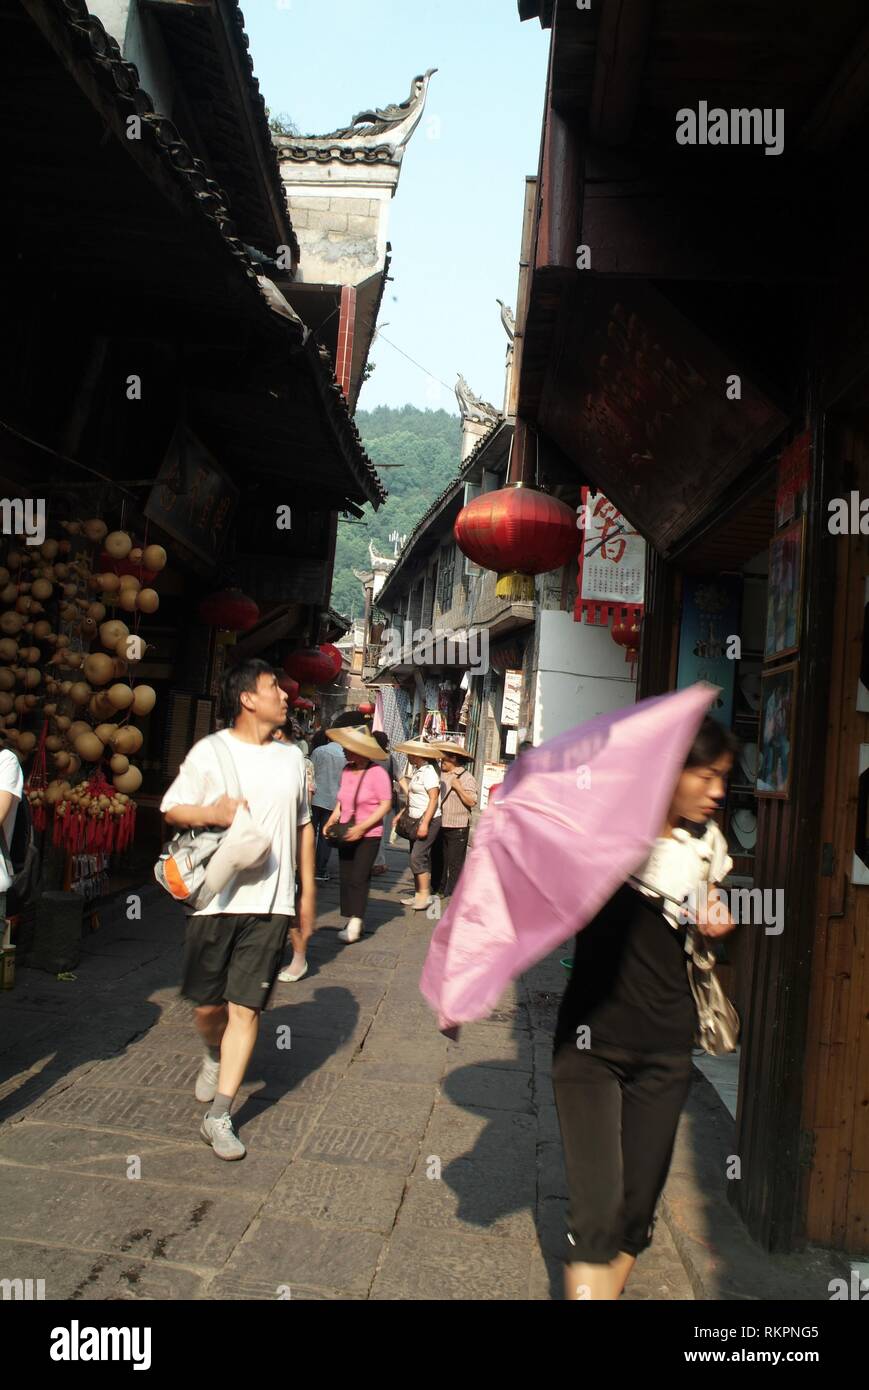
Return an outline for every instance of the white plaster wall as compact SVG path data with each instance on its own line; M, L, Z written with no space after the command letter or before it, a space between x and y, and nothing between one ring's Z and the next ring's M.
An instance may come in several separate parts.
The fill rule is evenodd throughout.
M613 642L608 629L574 621L572 613L556 610L538 610L539 645L534 697L533 740L536 745L600 714L633 705L636 700L636 684L630 677L631 668L624 658L624 649Z
M358 285L383 268L385 262L389 205L388 191L382 190L384 196L378 196L379 191L364 185L339 188L323 184L294 187L285 185L288 207L299 242L304 282Z
M137 0L88 0L88 11L102 22L105 29L119 44L124 59L137 67L141 86L152 99L156 110L165 116L174 117L174 78L166 50L151 17L143 13Z

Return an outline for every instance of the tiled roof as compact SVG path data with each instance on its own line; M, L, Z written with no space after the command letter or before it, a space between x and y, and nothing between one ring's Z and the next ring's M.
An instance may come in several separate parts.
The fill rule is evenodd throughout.
M286 225L294 258L298 259L300 253L299 244L291 222L286 202L286 192L280 170L280 163L274 146L265 102L260 91L259 82L254 73L254 63L249 51L250 42L245 30L243 13L237 4L237 0L233 0L236 37L249 75L248 81L251 99L256 113L260 139L266 160L273 193L280 207L286 210Z
M365 448L354 419L350 412L342 389L328 363L328 355L315 347L313 338L309 337L306 344L306 350L314 367L315 381L332 421L334 429L344 445L348 459L356 459L354 469L372 502L371 491L375 491L381 504L388 495Z
M108 34L98 18L89 14L85 0L43 0L46 5L62 17L75 50L115 101L125 119L132 114L141 117L143 135L153 141L172 173L186 185L192 200L200 210L219 230L226 248L258 293L262 293L257 283L260 270L236 234L225 191L208 176L207 168L193 153L171 121L155 110L151 97L139 84L139 74L135 65L124 60L116 40Z
M198 3L159 4L150 11L185 96L185 118L189 111L203 146L200 152L230 195L234 218L244 239L273 254L277 244L290 246L295 263L299 257L298 242L292 227L266 107L255 75L243 15L236 0L202 0Z
M328 163L336 160L345 163L400 163L403 148L422 116L429 82L436 69L430 69L412 80L410 96L404 101L379 109L371 109L356 114L348 127L321 135L291 136L273 135L280 159L302 163L307 162Z
M223 190L209 177L204 163L196 158L172 122L155 110L150 96L140 87L137 67L124 60L116 40L107 33L99 19L89 14L84 0L43 0L43 4L61 20L70 46L113 100L123 121L135 114L141 118L143 138L153 142L171 176L181 181L201 215L215 226L227 254L232 257L273 324L281 324L304 348L319 395L349 465L371 501L386 499L386 492L365 449L343 393L328 362L323 361L305 327L268 280L264 282L260 268L237 237Z

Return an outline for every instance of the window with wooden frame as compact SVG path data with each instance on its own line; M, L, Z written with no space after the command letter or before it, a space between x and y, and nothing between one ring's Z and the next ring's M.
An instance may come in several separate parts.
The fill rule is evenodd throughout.
M441 613L448 611L452 605L455 571L455 545L442 548L440 555L440 560L437 591L439 608Z

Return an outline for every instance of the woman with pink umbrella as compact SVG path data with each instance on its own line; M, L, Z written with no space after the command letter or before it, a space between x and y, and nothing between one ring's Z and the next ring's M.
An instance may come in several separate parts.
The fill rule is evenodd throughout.
M618 1299L637 1256L650 1242L655 1208L668 1171L678 1119L688 1088L695 1040L716 1054L734 1050L738 1024L709 967L711 962L695 931L718 936L733 926L714 887L731 866L724 837L711 819L723 795L737 745L731 733L707 716L717 688L700 684L604 714L522 754L480 819L465 869L448 908L435 927L419 986L446 1034L455 1038L461 1025L488 1016L511 980L576 936L576 957L556 1028L553 1081L564 1147L570 1197L566 1251L568 1298Z
M706 907L696 911L696 929L711 938L732 930L733 924L713 888L732 868L724 837L712 818L723 796L738 744L729 730L707 716L693 742L651 855L577 936L570 982L561 1003L555 1035L552 1077L563 1143L569 1194L566 1297L617 1300L639 1254L650 1245L657 1203L669 1170L679 1117L690 1085L698 1018L688 976L685 948L687 914L682 904L702 902L700 882L709 883Z

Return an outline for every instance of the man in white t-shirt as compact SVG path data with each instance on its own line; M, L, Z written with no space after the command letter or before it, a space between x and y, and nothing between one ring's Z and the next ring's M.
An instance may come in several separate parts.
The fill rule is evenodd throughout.
M218 733L235 764L243 803L229 796L211 738L198 741L189 752L160 806L170 827L231 826L238 805L246 804L257 827L272 835L272 851L260 866L238 872L201 912L191 914L187 923L182 995L194 1002L197 1026L207 1048L196 1083L196 1099L211 1102L199 1133L221 1159L241 1159L246 1152L231 1123L230 1110L252 1054L262 1011L274 985L292 918L306 936L313 930L316 912L313 828L310 821L305 763L299 748L272 740L273 733L286 719L287 699L271 666L258 659L243 662L226 673L222 692L225 714L231 725ZM301 884L300 901L296 904L296 869Z
M18 807L23 793L23 774L19 759L11 749L1 749L0 754L0 819L6 856L0 856L0 935L2 935L2 919L5 915L5 898L12 881L6 866L6 860L10 854Z

